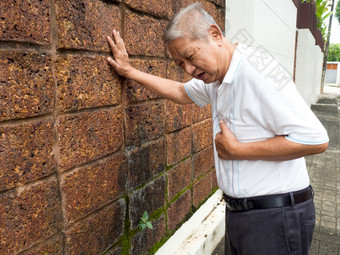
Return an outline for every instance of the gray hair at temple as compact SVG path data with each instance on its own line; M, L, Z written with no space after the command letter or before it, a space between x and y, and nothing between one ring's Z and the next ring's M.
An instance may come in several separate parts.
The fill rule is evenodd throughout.
M200 3L194 3L180 10L173 18L168 24L165 30L163 37L164 42L167 44L175 39L183 37L193 39L200 39L204 40L208 38L210 26L213 24L218 26L213 18L201 7Z

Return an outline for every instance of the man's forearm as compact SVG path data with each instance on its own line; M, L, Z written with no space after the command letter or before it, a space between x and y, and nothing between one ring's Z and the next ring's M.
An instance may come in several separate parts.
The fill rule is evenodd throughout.
M235 151L235 159L254 160L264 160L281 161L294 159L299 158L305 156L316 154L324 152L328 148L328 143L317 145L309 145L301 144L289 141L285 137L281 136L278 136L262 141L246 143L239 143Z
M278 136L261 141L244 143L240 143L222 120L220 123L221 132L217 133L215 137L215 143L217 152L219 158L227 160L261 160L280 161L296 159L304 156L316 154L324 152L328 148L328 143L316 145L308 145L291 142L283 136Z
M193 103L193 102L187 94L184 87L184 84L179 82L155 76L141 71L133 68L129 74L126 77L135 81L144 87L160 96L171 100L175 102L180 104L184 104Z
M133 80L140 84L146 88L163 97L171 100L180 104L184 104L193 103L193 102L185 91L184 84L182 83L158 77L138 70L132 67L129 62L129 57L125 47L125 44L120 35L118 31L114 30L113 33L114 40L108 36L107 39L109 43L113 53L113 57L107 57L108 62L117 72L120 75Z

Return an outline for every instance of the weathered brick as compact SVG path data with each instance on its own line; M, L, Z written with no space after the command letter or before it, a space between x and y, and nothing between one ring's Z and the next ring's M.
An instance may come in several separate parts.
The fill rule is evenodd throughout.
M224 32L224 23L225 9L223 8L217 8L217 6L212 3L208 1L201 0L198 2L200 2L203 8L204 9L213 17L215 21ZM217 1L219 0L214 0Z
M140 70L144 72L149 73L153 75L165 78L166 76L166 62L162 60L142 60L138 59L140 60L131 60L131 65ZM158 98L158 96L154 93L148 90L137 83L129 79L126 79L127 88L126 89L126 95L129 102L133 102L145 100L154 98Z
M147 229L144 231L138 232L132 239L131 244L132 248L131 249L130 254L135 255L143 254L147 251L157 242L161 240L161 239L165 234L165 218L163 214L161 217L156 220L151 221L154 230Z
M194 104L193 107L193 123L196 123L205 120L209 118L211 118L211 106L210 104L203 107L201 107L196 104Z
M184 129L183 129L167 135L167 163L168 165L172 165L189 156L191 152L191 128L189 127Z
M188 190L186 192L173 203L169 206L168 211L168 229L170 230L174 230L178 224L179 223L183 221L190 212L191 208L191 192L192 191Z
M121 24L121 15L118 6L112 5L107 1L85 0L74 1L66 0L56 0L57 10L58 42L58 48L97 50L104 50L109 51L109 46L105 37L112 34L112 28L119 28Z
M60 170L64 170L101 157L117 151L123 143L123 114L121 108L114 108L116 109L104 110L99 110L95 112L64 116L60 117L58 125L59 138L58 142L60 157Z
M44 254L62 255L63 253L63 238L61 232L50 239L24 252L20 253L20 255L35 255L39 254L46 255Z
M102 254L107 249L114 244L123 233L126 205L124 200L119 200L100 210L94 214L78 222L66 231L66 250L65 254L75 255L78 254L90 255L95 254Z
M167 1L168 18L171 18L178 12L183 8L194 2L194 0L175 0L171 1Z
M196 178L201 175L211 170L211 169L213 165L213 150L212 146L208 146L208 147L199 152L193 156L193 177Z
M192 106L191 104L185 105L181 105L173 102L169 100L166 100L166 132L170 132L186 127L190 125L192 120Z
M148 181L150 181L153 176L157 175L165 170L165 141L162 139L156 141L149 144L145 145L140 148L136 148L129 153L129 188L133 189Z
M105 254L110 255L121 255L122 253L122 247L118 246L114 248L107 253Z
M181 68L173 61L172 61L167 64L167 77L168 79L180 82L182 81L182 72L183 72Z
M212 189L212 181L211 172L207 174L196 183L193 187L193 205L196 207L208 197Z
M32 42L42 44L47 44L51 43L50 6L51 2L48 0L28 0L26 1L1 1L0 8L0 40L13 41L19 41Z
M183 215L187 207L190 213L192 189L185 193L169 207L166 215L167 197L174 200L174 196L191 184L190 175L192 138L191 134L193 118L190 105L182 107L159 99L156 95L129 81L124 84L126 91L121 92L122 81L107 64L103 54L72 54L71 50L102 51L110 52L105 35L110 35L113 28L119 29L131 45L127 46L129 53L138 57L131 63L141 70L163 77L179 77L180 83L192 78L171 61L165 58L164 46L161 38L169 11L169 4L176 9L196 0L147 1L126 0L118 5L119 0L82 0L78 1L64 0L29 0L25 2L1 3L0 14L0 40L31 43L29 53L20 49L0 51L0 80L0 121L26 118L45 115L41 118L17 122L5 122L0 127L0 227L0 254L101 254L109 249L108 254L120 254L126 251L125 240L131 241L131 254L143 254L167 234L166 220L168 215L170 229L175 228L188 214ZM178 140L168 142L175 166L164 174L166 158L165 144L166 132L172 132L183 128L190 129L184 160L182 154L174 150L186 143ZM163 214L157 219L153 219L154 230L139 231L135 229L144 210ZM49 54L33 52L36 44L51 45L58 49L56 60ZM123 238L125 214L130 213L132 235ZM128 212L124 200L117 201L126 191L128 180L131 184L129 208ZM56 13L56 42L52 42L50 22ZM55 175L55 156L58 160L60 172L60 191ZM118 168L127 169L125 154L129 156L130 172ZM124 109L118 105L122 103L122 95L128 106ZM128 147L125 152L117 152L124 149L124 137ZM57 117L54 124L51 118L53 110ZM144 60L144 56L157 56L151 60ZM216 2L221 0L212 0L217 7L217 12L221 9ZM84 110L102 106L116 106L96 109ZM182 187L175 186L176 178L184 178L177 181ZM146 184L140 191L132 190ZM199 122L209 117L203 117L195 122ZM149 99L158 99L147 102L139 103ZM61 217L61 202L64 215ZM123 12L126 20L121 21ZM63 201L59 201L61 192ZM176 216L177 206L180 212Z
M147 141L157 138L163 134L165 128L164 111L165 111L163 102L150 102L142 104L128 106L126 110L126 142L127 146L131 146L140 144Z
M148 185L132 194L130 198L130 203L129 207L130 219L132 224L132 228L135 228L138 224L144 212L147 211L150 215L154 211L164 206L165 204L165 199L166 179L164 175L158 179L148 184Z
M61 230L61 211L58 193L58 187L56 178L54 177L37 184L19 188L15 190L8 191L0 194L0 254L15 254L20 251L26 249L30 246L38 242L40 242L52 236Z
M158 20L145 16L141 16L129 11L127 11L125 15L125 42L127 51L131 55L159 56L164 56L164 43L162 39L162 35L166 26L166 22L162 20ZM149 38L146 41L145 38Z
M226 31L226 27L225 14L225 10L224 8L220 8L218 9L217 10L217 14L218 16L216 18L216 22L219 26L222 31ZM227 29L229 29L228 27Z
M211 172L212 178L212 189L216 188L217 187L218 187L217 177L216 174L216 170L214 169L212 169L212 174Z
M174 167L168 171L168 200L171 201L174 196L179 192L190 185L191 181L191 159L189 159L185 160L187 161L181 162Z
M126 0L126 4L128 4L131 8L147 13L160 17L166 17L167 12L166 7L166 0L160 0L156 1L152 0L146 0L142 1L138 0Z
M58 57L56 64L57 92L57 104L58 110L62 112L99 106L114 105L121 102L121 85L122 79L108 65L105 57L94 57L72 56Z
M127 171L126 156L122 153L118 153L111 157L102 161L87 167L80 168L73 171L62 176L61 180L61 184L65 205L66 219L67 223L73 222L95 210L116 199L124 193L126 188L126 182L128 174Z
M215 20L216 22L216 16L217 18L216 11L217 7L211 2L213 1L199 0L197 1L200 2L201 5L203 9L205 9Z
M210 0L211 2L219 6L224 7L225 7L225 1L223 0Z
M53 102L53 77L51 63L51 56L44 53L37 53L22 51L15 51L5 50L0 52L0 99L0 121L4 120L29 117L50 113L52 112Z
M183 70L182 80L180 80L184 83L185 83L193 79L193 77L185 72Z
M28 183L49 175L55 171L56 164L55 159L52 153L54 140L53 129L53 125L51 121L36 121L31 123L0 127L0 191L8 189Z
M192 133L193 139L193 151L196 152L212 144L213 139L212 138L212 126L211 119L208 119L197 124L193 125L193 129Z

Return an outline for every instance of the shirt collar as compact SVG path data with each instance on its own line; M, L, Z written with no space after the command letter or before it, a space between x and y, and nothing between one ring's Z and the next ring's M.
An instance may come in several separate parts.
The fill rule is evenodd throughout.
M242 53L244 50L244 45L243 45L239 43L236 48L232 56L232 58L227 72L224 78L222 83L226 83L231 84L234 80L235 77L238 71L238 68L242 59Z

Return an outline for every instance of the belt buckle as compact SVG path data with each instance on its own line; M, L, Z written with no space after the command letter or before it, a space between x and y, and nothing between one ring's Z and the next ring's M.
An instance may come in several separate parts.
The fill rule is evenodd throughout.
M237 211L249 211L248 202L246 198L242 199L237 200L236 207Z
M233 212L238 211L248 211L249 209L247 201L247 199L240 200L236 200L226 199L226 205L228 210Z
M233 204L231 200L230 199L226 199L226 206L229 211L234 211L235 210L232 204Z
M240 200L238 199L234 201L235 203L235 205L234 206L236 211L244 211L244 209L243 200Z
M248 211L249 211L248 201L245 197L242 202L244 203L242 203L243 207L243 210Z

